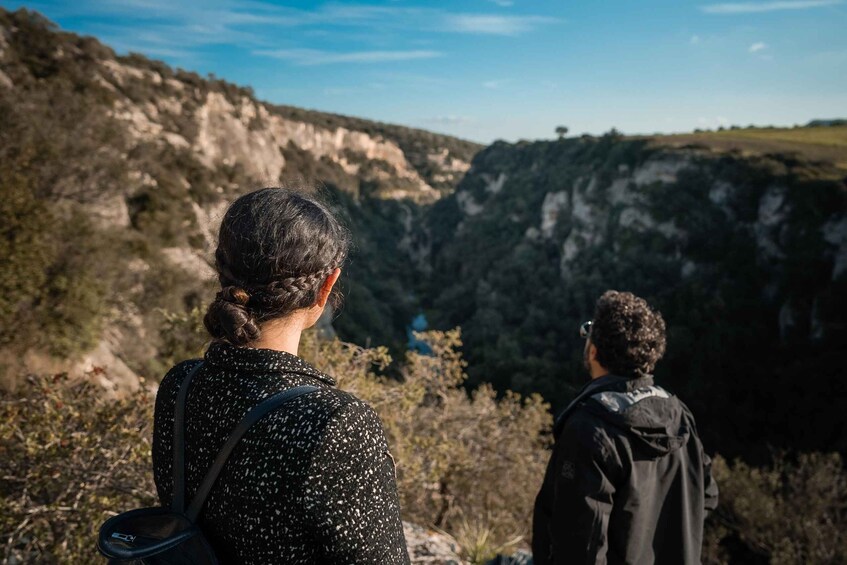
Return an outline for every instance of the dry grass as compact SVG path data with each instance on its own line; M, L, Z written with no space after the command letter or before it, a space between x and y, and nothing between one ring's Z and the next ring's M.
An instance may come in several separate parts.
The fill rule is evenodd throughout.
M759 155L772 153L783 154L796 154L810 161L831 163L842 172L847 171L847 126L834 126L830 127L810 127L779 129L759 128L654 136L647 138L657 145L677 147L688 145L700 145L717 152L739 151L744 155Z

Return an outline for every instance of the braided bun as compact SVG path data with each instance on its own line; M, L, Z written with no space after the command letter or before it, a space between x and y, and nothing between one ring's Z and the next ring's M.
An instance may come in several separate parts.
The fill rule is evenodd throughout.
M235 345L245 345L258 339L261 335L261 331L253 313L246 306L249 301L249 295L242 287L228 286L218 292L215 299L209 308L204 318L204 324L212 336L217 339L224 339Z

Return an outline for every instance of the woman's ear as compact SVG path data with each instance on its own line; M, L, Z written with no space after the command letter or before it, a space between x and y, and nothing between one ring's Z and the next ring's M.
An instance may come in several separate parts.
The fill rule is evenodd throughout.
M316 306L322 308L325 306L332 289L340 276L341 270L340 268L336 268L329 274L320 289L318 295Z

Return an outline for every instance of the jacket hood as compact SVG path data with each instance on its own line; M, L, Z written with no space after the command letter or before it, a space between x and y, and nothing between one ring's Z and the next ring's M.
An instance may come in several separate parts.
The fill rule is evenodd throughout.
M628 381L618 381L610 387L598 387L600 391L591 395L585 404L586 409L616 427L626 430L633 439L634 446L639 446L646 451L645 455L656 457L673 452L685 446L691 434L691 428L682 403L679 399L662 388L653 384L652 376Z

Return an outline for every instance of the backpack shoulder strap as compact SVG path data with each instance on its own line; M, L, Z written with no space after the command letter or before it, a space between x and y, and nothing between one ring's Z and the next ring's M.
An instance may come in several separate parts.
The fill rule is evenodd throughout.
M185 508L185 466L184 433L185 407L188 393L192 380L198 371L203 365L202 359L188 373L181 382L175 408L173 438L173 493L171 509L175 512L182 513Z
M206 474L192 501L185 515L192 523L196 522L200 512L214 484L226 463L229 456L244 434L257 422L264 416L280 407L284 404L300 396L317 391L317 387L305 385L291 388L276 394L263 401L249 411L232 432L210 468Z

